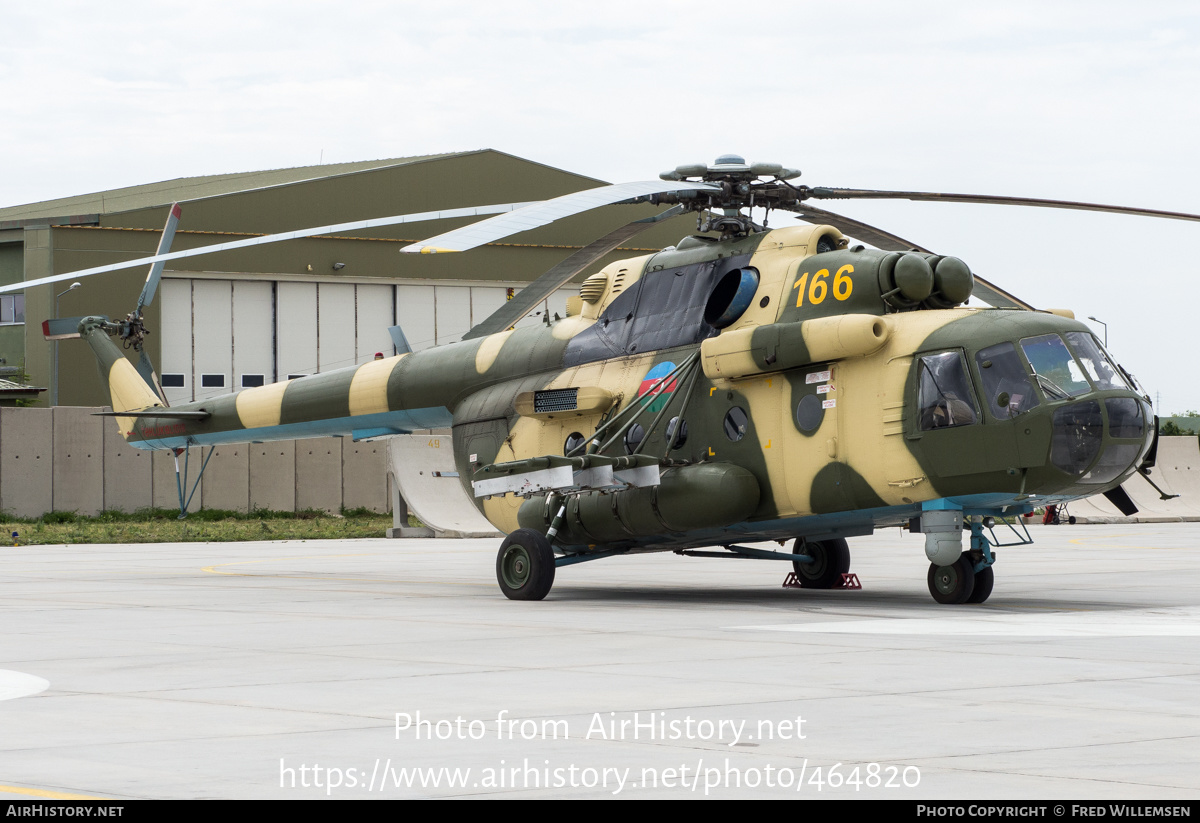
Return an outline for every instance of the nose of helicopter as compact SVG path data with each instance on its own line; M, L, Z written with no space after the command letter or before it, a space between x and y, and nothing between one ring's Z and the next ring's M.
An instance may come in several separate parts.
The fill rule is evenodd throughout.
M1048 409L1051 430L1049 462L1053 468L1070 477L1074 483L1091 488L1091 493L1099 492L1137 467L1144 458L1153 441L1153 414L1144 399L1131 392L1105 392L1083 396L1070 403Z

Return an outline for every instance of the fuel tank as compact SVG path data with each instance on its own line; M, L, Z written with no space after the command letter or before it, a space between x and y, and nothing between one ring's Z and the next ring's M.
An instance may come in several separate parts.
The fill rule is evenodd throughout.
M659 485L614 491L593 491L569 498L557 543L566 546L609 546L636 543L641 539L676 532L726 527L745 520L759 505L760 487L753 474L744 468L728 463L703 463L663 469ZM562 501L558 497L548 501L544 494L529 498L519 509L518 520L521 527L546 533Z

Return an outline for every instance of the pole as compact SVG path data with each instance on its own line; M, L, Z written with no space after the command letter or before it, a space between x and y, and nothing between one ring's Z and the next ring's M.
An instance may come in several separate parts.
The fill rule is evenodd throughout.
M54 343L52 363L51 398L50 406L53 407L58 405L58 380L59 366L58 362L59 348L59 341L55 338ZM69 292L81 286L81 282L74 282L69 288L60 293L55 296L53 318L57 318L59 314L59 298Z

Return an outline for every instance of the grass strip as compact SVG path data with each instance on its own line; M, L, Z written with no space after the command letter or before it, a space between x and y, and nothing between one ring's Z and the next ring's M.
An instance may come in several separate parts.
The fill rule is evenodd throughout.
M186 519L178 520L178 510L160 509L144 509L131 513L107 511L95 516L85 516L70 512L50 512L36 519L18 518L0 513L0 522L6 531L8 545L38 545L185 542L225 542L259 540L347 539L385 536L386 529L392 526L391 514L378 514L361 507L332 514L319 509L290 512L263 510L242 513L226 510L202 510L190 513Z

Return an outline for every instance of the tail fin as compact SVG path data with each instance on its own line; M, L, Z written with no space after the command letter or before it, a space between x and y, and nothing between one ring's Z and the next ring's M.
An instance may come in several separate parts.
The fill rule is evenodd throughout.
M107 385L113 410L117 412L141 410L150 407L165 405L113 341L104 327L106 321L99 317L86 317L79 324L79 333L88 343L96 356L101 378ZM133 418L119 418L122 434L130 432Z

